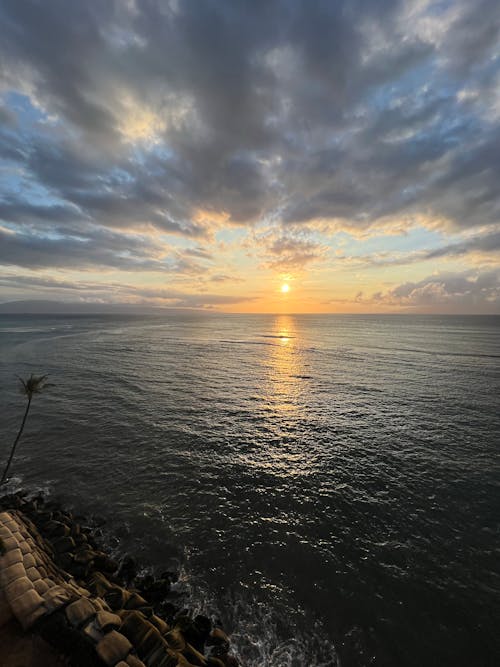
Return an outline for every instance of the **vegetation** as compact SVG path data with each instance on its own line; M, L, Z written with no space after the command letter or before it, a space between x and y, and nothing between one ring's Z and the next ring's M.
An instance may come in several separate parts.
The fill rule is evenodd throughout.
M27 399L27 404L21 425L16 438L13 444L7 464L4 470L0 485L5 482L14 456L17 445L21 437L28 415L34 394L40 393L46 388L50 386L47 382L48 375L36 376L32 374L27 380L19 379L21 392Z

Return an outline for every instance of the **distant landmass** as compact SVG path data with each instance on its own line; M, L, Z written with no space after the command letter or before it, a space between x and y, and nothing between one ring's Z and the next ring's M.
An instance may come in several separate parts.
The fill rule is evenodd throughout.
M200 309L178 308L172 308L139 304L86 302L68 302L44 300L18 300L0 304L0 314L43 314L47 315L68 314L103 314L170 315L185 313L191 313L202 314L207 312Z

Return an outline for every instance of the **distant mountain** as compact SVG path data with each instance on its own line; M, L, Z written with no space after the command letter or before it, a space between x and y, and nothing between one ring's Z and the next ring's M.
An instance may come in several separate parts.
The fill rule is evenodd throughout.
M0 304L0 314L42 314L46 315L67 314L106 314L171 315L185 313L192 313L201 314L207 311L192 309L168 308L138 304L85 302L65 302L45 300L22 300L3 303Z

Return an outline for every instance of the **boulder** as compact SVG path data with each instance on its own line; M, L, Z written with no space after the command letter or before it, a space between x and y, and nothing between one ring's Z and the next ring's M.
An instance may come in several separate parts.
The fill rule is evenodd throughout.
M124 635L114 630L112 630L106 634L97 645L96 648L97 653L106 665L113 667L121 660L125 659L133 648L128 639Z
M69 526L64 523L60 521L55 520L51 520L43 524L42 528L45 534L47 534L49 538L53 538L64 537L70 535L71 530Z
M113 574L118 568L118 564L115 560L111 558L106 554L102 552L95 552L94 559L94 565L95 569L105 573Z
M222 645L229 645L229 639L225 632L219 627L215 627L210 633L208 639L206 643L209 645L217 646Z
M123 581L127 585L137 576L138 568L137 563L135 559L129 555L126 555L123 559L120 565L117 573L117 577Z
M68 552L73 551L76 545L74 539L70 536L64 536L51 541L55 551L59 555Z

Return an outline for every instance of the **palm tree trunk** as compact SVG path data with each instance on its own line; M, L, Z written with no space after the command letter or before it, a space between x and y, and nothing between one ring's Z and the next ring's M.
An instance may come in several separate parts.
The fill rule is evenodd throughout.
M14 442L11 451L10 456L5 469L1 480L0 485L3 484L6 479L18 442L19 441L23 431L28 414L30 407L32 397L30 395L28 401L20 429Z

